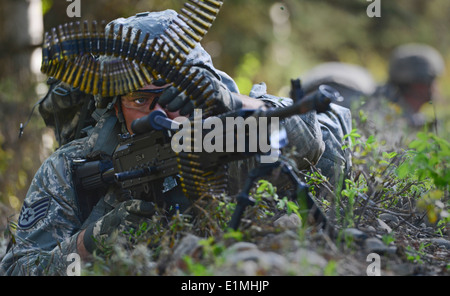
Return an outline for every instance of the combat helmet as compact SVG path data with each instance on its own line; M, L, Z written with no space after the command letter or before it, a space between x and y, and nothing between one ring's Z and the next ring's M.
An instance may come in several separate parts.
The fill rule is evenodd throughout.
M174 10L169 9L161 11L142 12L127 18L119 18L114 20L107 24L104 35L108 35L112 29L114 38L126 38L123 32L127 32L129 27L131 30L131 34L128 38L132 40L137 37L138 39L138 45L144 43L151 44L154 39L160 37L175 23L179 26L183 26L187 29L187 25ZM216 69L213 65L211 57L204 49L200 43L196 43L194 48L190 50L183 65L186 66L195 66L204 68L208 70L228 87L232 91L239 92L236 83L225 73ZM96 94L95 98L97 107L104 108L111 101L112 97L104 97ZM114 56L99 56L100 61L110 61L114 59ZM162 83L157 80L155 84ZM174 30L175 26L171 29Z
M172 10L139 13L132 17L116 19L107 25L95 21L73 22L60 25L45 33L42 54L41 72L49 76L50 88L46 96L38 102L40 111L47 125L55 128L55 133L61 133L61 127L68 127L67 132L57 138L68 138L66 142L79 137L72 131L84 129L84 119L89 117L97 105L98 109L106 108L118 96L138 89L161 78L167 83L171 83L181 89L194 83L185 84L186 76L180 71L193 65L208 69L232 91L238 92L237 86L229 76L213 67L210 57L199 44L219 12L222 1L208 1L204 2L186 3L180 14ZM74 93L81 104L74 105L72 100L68 100ZM68 116L67 109L75 115ZM21 127L21 135L24 127ZM193 89L198 91L198 87Z
M432 81L443 73L445 67L443 58L437 50L429 45L412 43L399 46L393 52L390 59L389 70L389 82L395 85L407 84L417 82L423 82L428 83Z
M359 101L363 97L368 97L372 95L376 89L376 84L370 72L360 66L352 64L339 62L327 62L319 65L306 72L301 78L303 90L307 94L317 89L322 84L330 85L340 92L340 93L345 99L339 104L345 107L350 108L353 102Z

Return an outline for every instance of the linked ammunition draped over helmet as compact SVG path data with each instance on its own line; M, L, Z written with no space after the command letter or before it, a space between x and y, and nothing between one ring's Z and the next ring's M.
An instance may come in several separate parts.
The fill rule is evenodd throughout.
M191 32L188 25L180 17L174 10L165 10L157 12L143 12L127 18L119 18L106 25L105 32L105 36L111 36L116 40L121 40L126 44L131 40L135 40L138 57L142 55L141 64L148 64L149 66L143 67L144 79L144 84L154 83L156 79L165 83L173 83L183 88L181 81L189 77L188 72L188 68L194 66L199 66L210 70L215 76L220 77L217 71L214 67L210 56L203 48L200 44L187 38L184 32ZM106 68L112 65L121 63L121 59L114 55L103 55L99 57L100 67L102 71L111 71ZM101 108L106 107L106 105L111 99L111 93L95 95L97 105ZM126 88L114 93L114 95L130 92L138 88ZM136 74L130 78L134 85ZM136 60L133 61L134 66L138 67ZM196 40L200 40L199 36L194 36ZM143 45L147 44L149 46L144 49ZM142 88L142 82L137 86ZM186 44L181 41L186 39ZM133 48L128 51L134 51ZM127 32L125 36L123 32ZM145 69L149 69L148 73Z
M182 89L185 85L189 66L197 63L212 68L212 64L209 56L198 44L210 27L221 7L222 1L213 0L201 1L195 0L185 4L179 15L170 9L162 12L141 13L127 19L121 18L110 23L106 27L102 24L99 31L95 20L90 27L88 22L66 24L53 29L50 33L46 33L43 52L42 72L81 90L86 93L106 97L110 97L130 92L140 88L144 85L152 83L156 79L162 79Z

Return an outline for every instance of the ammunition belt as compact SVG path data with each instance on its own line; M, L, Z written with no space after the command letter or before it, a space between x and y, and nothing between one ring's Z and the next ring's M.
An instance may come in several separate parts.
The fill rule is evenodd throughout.
M186 57L208 31L220 10L223 0L189 0L184 6L172 24L158 37L150 41L148 32L144 37L143 42L139 42L142 32L138 30L133 39L132 34L133 28L129 26L125 33L121 24L115 37L113 23L107 35L105 21L100 22L100 30L97 21L92 21L90 25L88 21L66 23L45 33L41 72L64 82L88 94L110 97L132 92L157 79L163 79L186 93L190 99L194 100L200 96L205 100L211 93L205 93L207 85L201 84L202 78L186 64ZM112 57L101 61L96 56Z

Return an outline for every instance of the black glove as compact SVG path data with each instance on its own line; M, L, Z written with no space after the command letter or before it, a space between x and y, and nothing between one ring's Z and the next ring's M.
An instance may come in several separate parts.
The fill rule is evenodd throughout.
M166 108L171 112L180 111L180 115L185 116L193 113L194 108L209 109L215 114L219 114L242 108L242 103L238 96L229 91L224 84L207 69L196 67L192 67L189 74L187 76L194 74L194 78L192 83L200 81L197 89L201 89L208 84L209 84L200 95L196 96L194 101L190 99L184 92L180 92L176 87L170 87L163 93L159 99L158 104Z
M146 221L150 222L151 217L155 212L154 204L153 203L140 200L130 200L123 202L113 210L98 220L87 227L83 239L84 245L87 251L91 253L98 248L97 243L102 243L106 240L111 243L118 233L130 230L131 228L138 229L141 224Z

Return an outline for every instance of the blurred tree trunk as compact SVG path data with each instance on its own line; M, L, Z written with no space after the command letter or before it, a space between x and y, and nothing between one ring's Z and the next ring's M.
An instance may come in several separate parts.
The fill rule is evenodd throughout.
M0 79L7 77L12 77L20 83L28 83L34 79L31 66L33 53L35 49L41 45L43 33L43 21L41 0L4 0L0 2Z
M38 155L40 149L42 125L36 124L37 120L33 120L27 128L24 136L19 141L19 126L21 122L25 123L30 113L31 108L37 99L37 95L35 89L39 71L41 58L40 48L43 37L43 20L41 0L0 0L0 116L1 120L0 129L0 200L18 210L21 201L25 195L34 174L40 163Z

